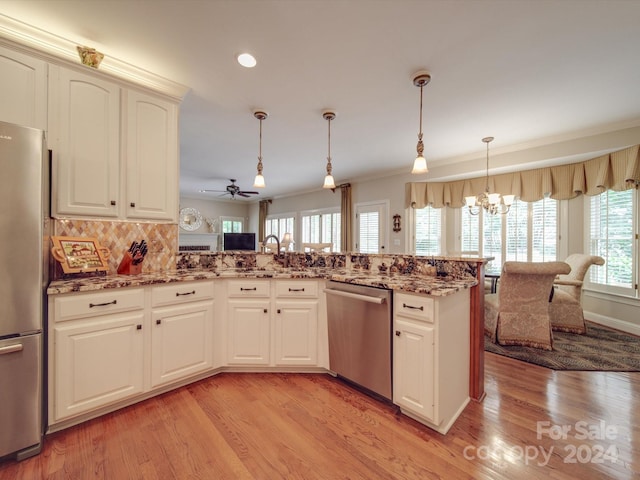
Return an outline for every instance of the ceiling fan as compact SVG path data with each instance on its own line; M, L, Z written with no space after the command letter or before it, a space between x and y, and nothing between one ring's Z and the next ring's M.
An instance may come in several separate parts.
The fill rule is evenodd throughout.
M248 198L252 195L256 195L260 193L256 191L247 191L241 190L239 186L235 184L236 179L229 179L231 183L230 185L227 185L225 190L200 190L203 192L214 192L221 193L223 195L230 195L232 199L237 195L238 196Z

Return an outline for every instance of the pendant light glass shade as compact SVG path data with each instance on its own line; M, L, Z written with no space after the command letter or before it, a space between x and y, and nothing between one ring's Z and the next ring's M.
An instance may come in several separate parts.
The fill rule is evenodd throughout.
M417 155L413 165L412 174L420 174L427 173L428 169L426 159L423 154L424 150L422 126L423 94L423 87L428 84L431 78L430 73L422 71L415 74L413 81L414 85L420 88L420 118L417 148Z
M334 179L332 173L331 155L330 151L331 145L331 131L330 127L331 123L331 120L335 119L336 115L335 113L330 111L323 112L323 118L328 121L328 152L326 170L326 175L324 179L323 189L334 189L336 188Z
M265 182L264 177L262 173L263 169L262 156L262 121L268 117L267 113L263 111L254 111L254 117L258 119L260 124L259 131L259 151L257 169L257 173L255 177L253 187L256 188L265 188Z

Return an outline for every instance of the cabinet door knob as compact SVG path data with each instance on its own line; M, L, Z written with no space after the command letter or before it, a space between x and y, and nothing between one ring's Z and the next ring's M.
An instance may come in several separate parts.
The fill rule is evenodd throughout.
M130 205L130 207L135 208L136 205L135 202L131 202Z
M111 200L110 202L111 206L115 206L116 205L116 201L115 200Z
M264 311L264 313L268 313L268 310L266 308L262 311Z
M161 319L157 319L156 321L156 325L160 325L161 323Z
M141 324L137 324L136 326L136 330L140 330L142 329L142 325Z
M399 337L401 334L401 332L397 330L395 331L395 335Z
M281 309L277 309L277 313L280 314L281 313Z

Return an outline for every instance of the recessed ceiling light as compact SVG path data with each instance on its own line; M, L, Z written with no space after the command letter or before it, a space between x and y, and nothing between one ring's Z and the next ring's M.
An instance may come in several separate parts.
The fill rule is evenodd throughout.
M237 56L237 60L239 64L245 67L250 68L254 67L257 63L255 57L248 53L243 53Z

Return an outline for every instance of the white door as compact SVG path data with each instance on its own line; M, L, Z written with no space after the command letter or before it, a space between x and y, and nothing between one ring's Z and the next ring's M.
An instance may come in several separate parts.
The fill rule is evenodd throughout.
M156 310L152 315L151 382L153 387L181 379L195 373L206 370L212 366L213 318L213 303L209 301Z
M394 361L393 365L394 381L394 403L418 414L427 419L434 421L434 403L435 399L434 394L434 327L426 324L421 325L395 318L394 327Z
M269 300L228 300L228 364L268 365L270 361L270 304Z
M54 329L55 354L54 365L54 421L94 409L141 392L143 388L143 333L142 329L144 312L128 314L116 314L91 320L58 323Z
M386 202L373 202L371 203L355 204L356 222L356 251L362 253L373 254L386 253L387 231L387 214L388 208Z

